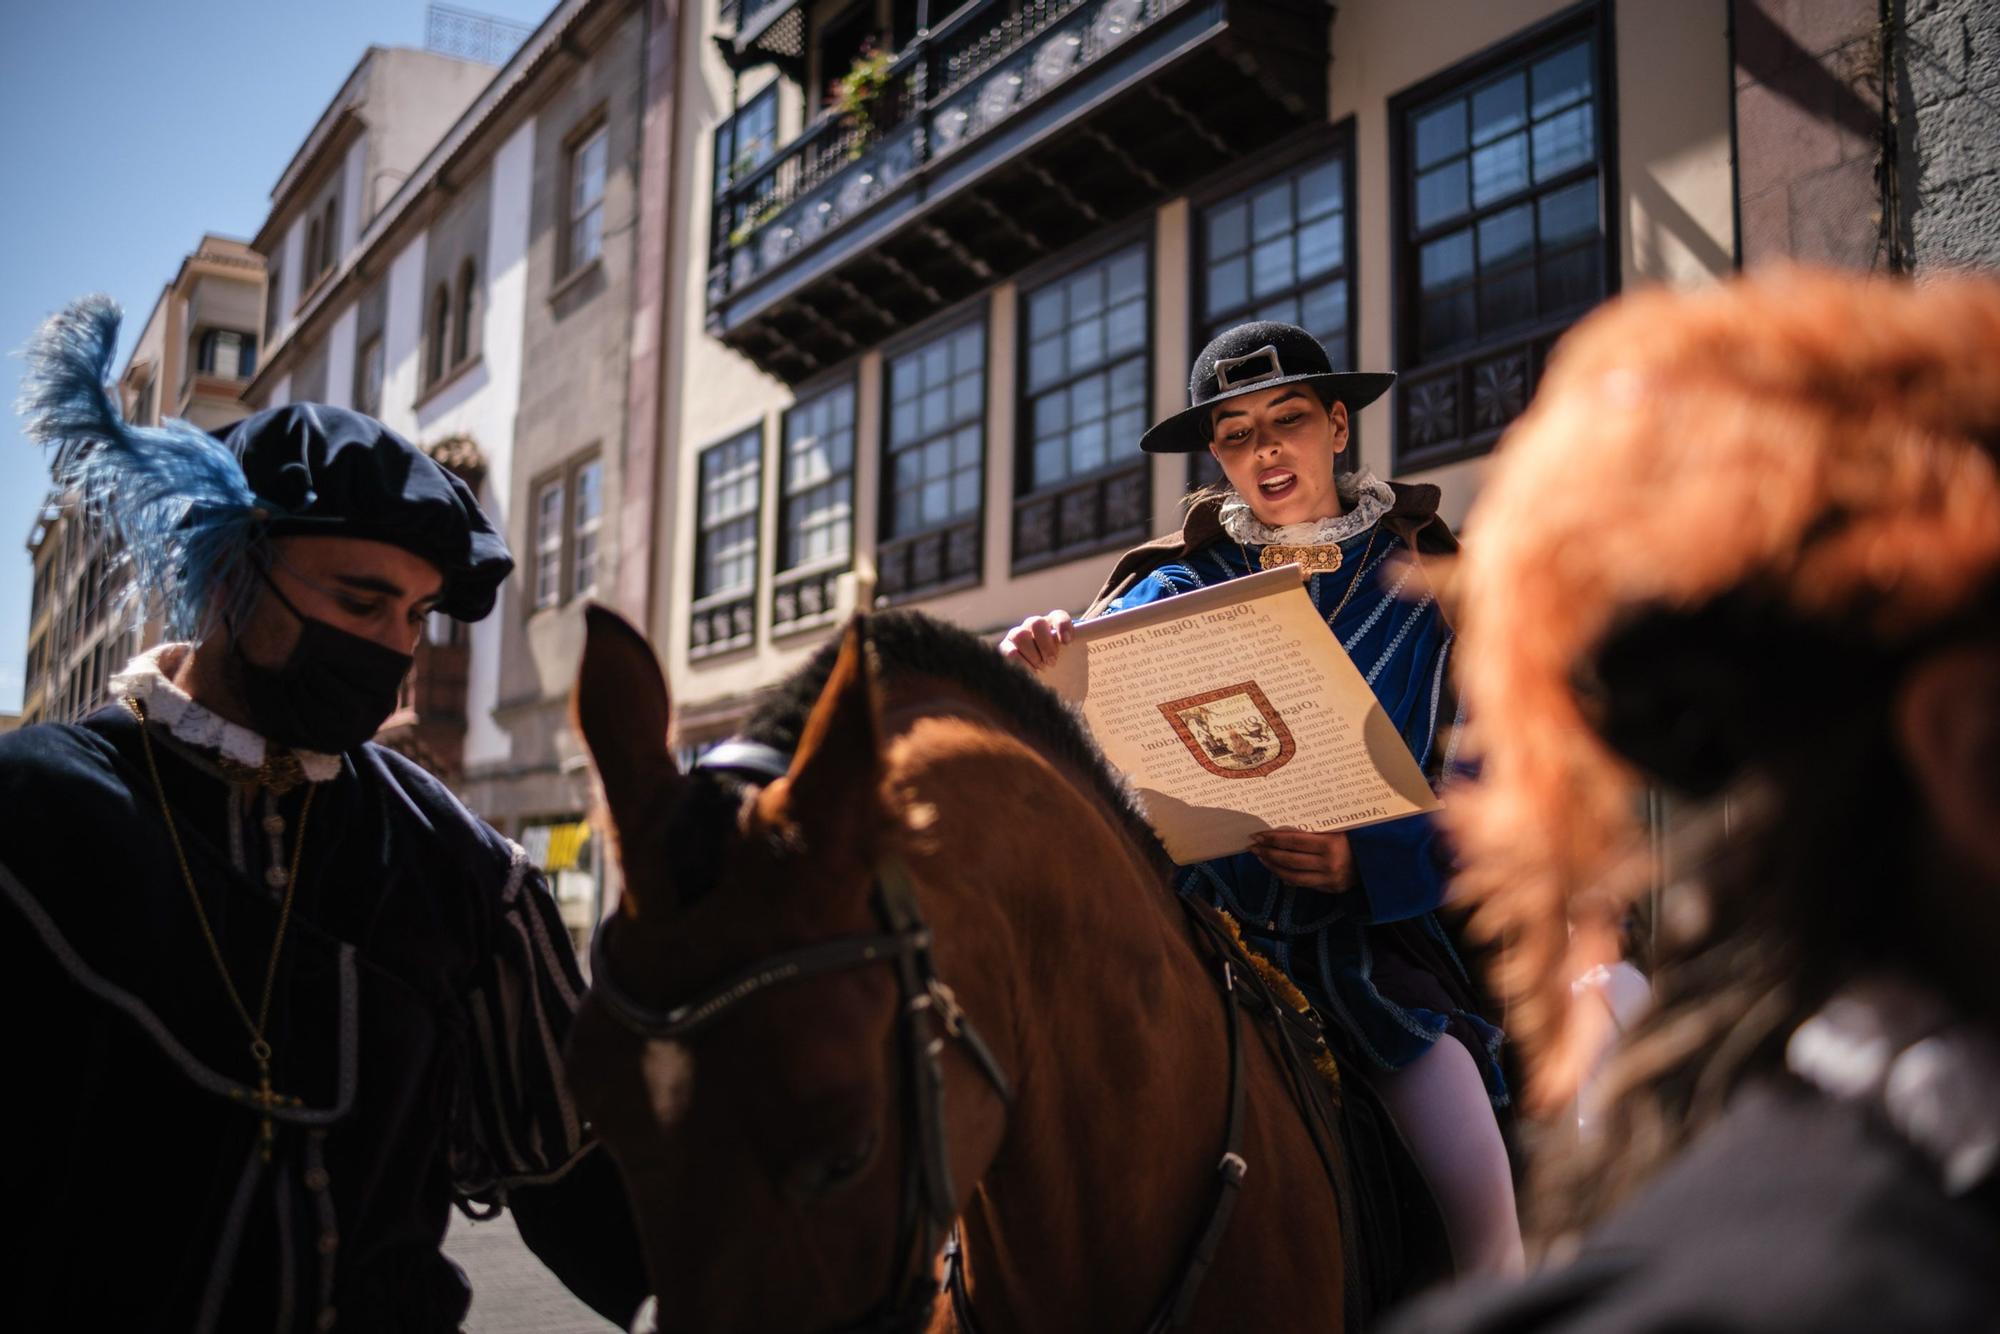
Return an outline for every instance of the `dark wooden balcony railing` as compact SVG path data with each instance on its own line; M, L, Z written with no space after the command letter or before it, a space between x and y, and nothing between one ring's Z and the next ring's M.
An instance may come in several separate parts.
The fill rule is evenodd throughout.
M715 242L708 297L712 304L842 227L926 163L964 148L1143 28L1189 0L1039 0L1012 14L1008 0L974 0L898 55L865 130L837 111L822 116L760 169L732 182L715 202ZM740 30L749 32L766 12L787 0L747 1Z
M863 126L836 112L822 117L765 163L724 183L714 199L707 295L709 329L774 374L795 382L882 340L1033 261L1187 187L1194 180L1324 117L1331 8L1324 0L970 0L895 56ZM755 0L743 0L742 34L765 15Z

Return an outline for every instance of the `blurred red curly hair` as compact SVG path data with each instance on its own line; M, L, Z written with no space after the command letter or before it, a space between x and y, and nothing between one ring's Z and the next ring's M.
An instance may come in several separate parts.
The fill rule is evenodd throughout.
M1482 772L1447 805L1464 868L1455 888L1479 935L1506 941L1496 981L1533 1067L1532 1102L1547 1108L1569 1097L1596 1039L1601 1006L1570 1008L1570 979L1615 955L1617 921L1651 874L1638 802L1646 780L1604 746L1582 715L1571 677L1618 618L1646 607L1693 608L1754 578L1777 588L1806 617L1864 617L1866 631L1893 643L1948 615L2000 569L2000 282L1967 276L1913 283L1785 269L1694 293L1648 291L1616 300L1584 320L1561 344L1531 406L1501 443L1490 480L1473 510L1454 590L1462 635L1459 674ZM1825 540L1805 541L1825 515L1843 512L1849 522Z

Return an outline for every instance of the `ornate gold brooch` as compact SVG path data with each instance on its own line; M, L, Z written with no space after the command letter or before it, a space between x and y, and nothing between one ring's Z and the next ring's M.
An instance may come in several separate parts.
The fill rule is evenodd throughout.
M1268 570L1291 564L1300 565L1308 575L1331 573L1342 566L1342 553L1338 544L1300 545L1271 544L1262 547L1259 560L1262 568Z

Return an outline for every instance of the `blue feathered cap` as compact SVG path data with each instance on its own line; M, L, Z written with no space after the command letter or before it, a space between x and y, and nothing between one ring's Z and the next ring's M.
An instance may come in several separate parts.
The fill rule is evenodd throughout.
M199 638L220 614L243 610L213 605L224 591L243 601L254 595L255 580L240 577L252 560L266 559L266 538L287 534L361 537L395 544L433 563L445 578L439 609L464 621L487 616L513 560L466 485L405 439L371 418L342 409L301 403L256 414L218 438L176 419L156 428L128 425L108 388L121 314L111 299L93 295L50 317L29 346L19 406L29 438L53 447L52 474L84 518L115 532L139 593L155 603L173 637Z

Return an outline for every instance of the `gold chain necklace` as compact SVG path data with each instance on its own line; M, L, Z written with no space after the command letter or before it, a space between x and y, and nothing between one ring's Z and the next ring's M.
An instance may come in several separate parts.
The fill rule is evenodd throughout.
M316 787L308 785L305 793L278 922L266 970L257 1012L253 1019L234 982L213 931L183 847L159 773L147 725L146 710L136 697L129 697L123 702L139 721L142 747L155 791L200 929L229 999L250 1036L249 1050L258 1070L258 1090L251 1095L232 1088L232 1097L253 1103L261 1113L259 1146L263 1162L271 1161L275 1140L274 1109L303 1106L302 1100L273 1091L271 1080L272 1047L265 1035L279 961L289 925L298 880L307 821Z
M1235 539L1246 566L1246 573L1254 564L1266 569L1291 562L1289 554L1313 550L1315 548L1268 545L1261 549L1259 561L1253 562L1248 554L1247 547L1240 539ZM1370 533L1368 543L1343 596L1333 611L1326 618L1330 626L1352 598L1367 570L1374 543L1379 532L1379 523ZM1338 552L1338 544L1333 544L1335 557L1322 571L1308 562L1306 569L1309 576L1338 569L1341 562ZM1274 551L1288 554L1274 563L1268 558Z

